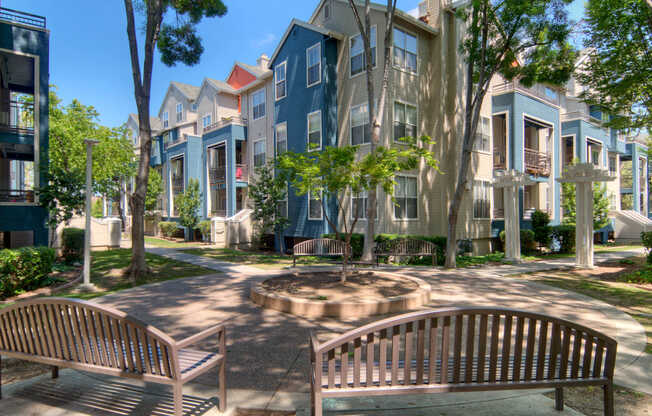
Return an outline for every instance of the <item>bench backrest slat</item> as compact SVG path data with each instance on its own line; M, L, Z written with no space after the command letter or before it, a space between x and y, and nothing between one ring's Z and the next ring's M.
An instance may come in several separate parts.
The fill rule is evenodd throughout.
M394 240L385 240L377 243L376 247L376 251L378 254L402 256L415 255L430 255L436 253L436 245L431 242L423 240L399 238Z
M133 373L153 375L169 378L178 378L180 374L176 360L176 348L172 339L156 329L113 309L79 300L58 298L41 298L16 303L0 312L0 351L23 353L50 359L56 359L97 366L111 368Z
M333 256L344 255L348 250L348 246L345 241L325 238L320 238L318 239L313 239L301 242L293 246L293 251L294 255L300 255Z
M410 386L430 384L475 384L543 381L547 380L613 377L616 343L613 339L588 328L567 321L528 312L503 309L469 308L452 308L447 310L416 312L391 318L359 328L318 346L310 355L320 356L328 364L323 368L328 387L340 389L376 386Z

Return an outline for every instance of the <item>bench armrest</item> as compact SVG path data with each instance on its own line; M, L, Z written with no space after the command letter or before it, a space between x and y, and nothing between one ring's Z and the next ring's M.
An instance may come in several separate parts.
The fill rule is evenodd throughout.
M220 353L225 353L221 350L225 347L224 333L225 334L225 321L214 326L182 340L177 342L176 344L178 348L185 348L202 340L210 336L217 334L221 334L220 339Z
M311 330L310 335L310 344L311 348L310 353L311 357L311 361L314 361L314 354L319 348L319 342L317 338L313 332Z

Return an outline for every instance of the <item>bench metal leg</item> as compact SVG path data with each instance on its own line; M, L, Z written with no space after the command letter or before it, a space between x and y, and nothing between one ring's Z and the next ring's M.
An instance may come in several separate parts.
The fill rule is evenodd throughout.
M173 387L174 412L174 416L182 416L183 414L183 402L182 385L180 384L174 384Z
M555 409L558 411L563 411L564 409L564 401L563 388L559 387L558 386L555 390Z
M604 416L615 416L614 403L614 398L613 383L609 383L603 387L604 391Z
M218 408L221 413L226 411L227 402L226 391L226 386L225 371L226 363L224 359L220 366L218 378L219 386L219 398L218 396L219 401Z
M56 366L52 366L52 378L55 379L59 377L59 368Z

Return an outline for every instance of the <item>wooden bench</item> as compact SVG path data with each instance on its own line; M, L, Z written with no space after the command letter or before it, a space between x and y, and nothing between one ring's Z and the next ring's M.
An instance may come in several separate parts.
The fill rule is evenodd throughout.
M311 334L310 345L311 375L311 415L322 416L322 398L381 395L548 388L555 387L555 408L563 411L563 387L596 385L604 388L604 415L614 416L613 378L617 344L615 340L589 328L567 321L529 312L505 309L469 308L449 308L410 313L393 317L355 329L322 344Z
M293 267L296 267L296 261L297 257L304 256L331 257L342 257L346 252L350 253L350 246L344 241L326 238L320 238L318 239L311 239L294 245L293 250Z
M410 256L431 256L432 260L432 265L436 266L436 254L437 246L433 243L425 240L409 239L397 239L395 240L386 240L376 244L374 252L376 259L376 264L378 267L380 255L381 256L405 257Z
M225 375L226 353L225 325L219 324L178 342L159 330L113 308L79 300L59 298L39 298L18 302L0 311L0 355L51 365L53 378L58 378L58 368L63 367L120 377L134 378L146 382L173 385L175 415L182 416L182 385L219 364L219 410L224 411L226 407L226 386ZM219 341L219 353L209 352L187 348L193 344L215 334Z

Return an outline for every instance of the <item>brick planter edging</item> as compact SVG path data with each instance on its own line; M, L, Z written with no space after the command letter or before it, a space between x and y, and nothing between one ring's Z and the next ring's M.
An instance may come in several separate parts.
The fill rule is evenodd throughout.
M418 285L417 289L408 294L380 299L376 301L368 300L361 300L356 302L346 301L320 301L281 295L267 290L262 287L263 282L256 284L251 288L250 297L254 303L265 308L280 311L307 318L329 317L346 318L361 318L380 314L395 313L417 308L429 302L430 298L431 286L423 280L413 277L383 272L373 272L377 274L395 277L412 281Z

